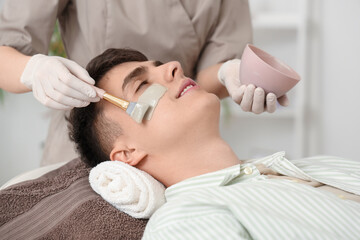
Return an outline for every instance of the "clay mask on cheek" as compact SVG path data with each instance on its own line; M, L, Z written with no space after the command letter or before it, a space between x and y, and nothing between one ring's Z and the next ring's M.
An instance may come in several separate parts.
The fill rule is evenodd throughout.
M149 106L144 116L145 120L150 120L157 105L160 98L164 95L167 90L167 88L159 84L152 84L152 85L148 87L138 99L137 102L142 103L148 104ZM132 116L133 119L139 118L136 116ZM144 113L140 111L140 112L137 113L143 115Z

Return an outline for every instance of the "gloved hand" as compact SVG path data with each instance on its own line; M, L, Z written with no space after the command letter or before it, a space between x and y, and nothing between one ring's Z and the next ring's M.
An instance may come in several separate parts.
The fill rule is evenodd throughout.
M261 87L256 87L251 84L247 85L242 85L240 79L240 73L239 75L241 60L239 59L234 59L226 62L221 66L218 72L218 78L221 83L226 87L230 96L236 103L240 105L242 109L246 112L250 111L256 114L266 111L270 113L274 112L276 109L276 96L272 93L268 93L265 101L265 92ZM277 99L280 105L284 106L288 106L288 99L286 95L285 95Z
M60 57L38 54L33 56L32 56L26 65L20 80L23 84L33 91L33 94L37 100L46 106L56 109L70 109L74 107L82 107L86 106L92 102L96 102L100 100L92 86L95 82L89 75L85 69L73 61Z

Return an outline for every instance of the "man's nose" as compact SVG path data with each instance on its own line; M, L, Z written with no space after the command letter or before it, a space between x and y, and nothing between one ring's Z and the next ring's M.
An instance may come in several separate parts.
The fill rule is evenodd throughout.
M169 82L173 81L176 77L181 76L183 76L183 70L180 63L177 61L174 61L166 63L166 67L165 80Z

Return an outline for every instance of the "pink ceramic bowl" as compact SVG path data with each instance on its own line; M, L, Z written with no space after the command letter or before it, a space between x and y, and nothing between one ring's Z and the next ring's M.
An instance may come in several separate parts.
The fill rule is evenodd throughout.
M252 84L258 87L263 88L266 93L273 92L277 97L281 97L298 83L301 77L291 68L274 57L262 50L248 43L244 51L241 59L240 72L240 80L242 84Z

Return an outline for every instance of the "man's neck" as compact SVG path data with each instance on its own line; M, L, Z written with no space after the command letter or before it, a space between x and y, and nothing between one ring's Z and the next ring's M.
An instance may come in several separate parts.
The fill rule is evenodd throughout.
M161 161L165 167L163 172L159 171L158 179L167 187L186 179L207 173L217 171L240 163L240 161L231 148L221 137L214 137L205 140L198 144L193 144L186 146L185 150L180 148L174 153L172 157L168 156Z

